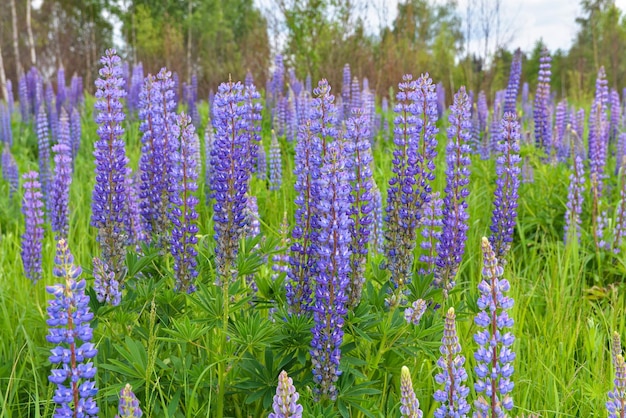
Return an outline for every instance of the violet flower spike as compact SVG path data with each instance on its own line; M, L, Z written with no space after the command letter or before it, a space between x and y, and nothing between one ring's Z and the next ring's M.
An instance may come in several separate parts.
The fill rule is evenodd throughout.
M96 143L94 153L96 164L96 181L93 192L91 225L98 229L98 235L97 239L101 247L103 260L115 274L118 281L122 282L125 275L126 238L124 233L126 196L124 184L128 161L125 150L125 145L122 138L124 131L121 124L125 117L121 100L125 94L121 72L120 58L116 54L115 50L109 49L101 60L103 67L100 71L101 78L95 81L97 87L95 108L96 112L96 121L99 126L97 132L100 138Z
M288 376L287 372L283 370L279 375L278 380L278 385L276 390L276 394L273 398L272 408L273 412L268 415L268 418L302 418L303 411L303 407L298 404L299 394L293 384L293 380Z
M5 145L2 154L1 161L2 171L2 175L4 179L9 185L9 199L12 199L13 196L17 191L19 187L19 172L17 164L12 154L8 145Z
M400 389L401 393L401 403L400 410L402 418L423 418L423 413L420 409L420 405L413 389L412 381L409 369L405 366L402 366L401 373L401 385Z
M117 306L120 304L122 296L119 283L116 278L114 272L110 270L108 266L100 258L93 258L94 291L95 291L97 300L101 303L106 303L112 306Z
M505 114L509 112L517 115L516 104L522 68L522 53L519 47L515 52L511 66L508 84L506 91L503 111Z
M441 357L437 360L437 365L441 368L441 372L435 376L435 381L445 387L436 391L434 395L434 399L441 404L436 410L434 414L434 418L443 418L452 417L465 418L471 409L466 399L469 393L469 388L462 383L467 380L468 376L464 367L465 357L461 355L461 348L456 328L456 317L454 308L450 308L446 315L444 328L444 332L440 349Z
M43 196L41 192L41 185L38 180L38 173L34 171L23 174L24 185L23 183L24 191L22 209L25 221L25 230L21 240L21 256L25 274L34 284L41 278L42 272L42 243L44 235L43 225L44 209Z
M572 172L569 177L570 182L568 188L568 200L566 205L564 235L564 241L566 245L571 240L580 241L581 227L581 216L583 205L585 185L585 174L583 160L580 155L576 155L572 167Z
M138 418L142 417L143 413L139 405L139 401L133 392L130 384L126 384L124 388L120 392L120 398L118 410L119 414L114 417L116 418Z
M476 325L481 329L473 336L479 347L474 354L477 364L474 370L477 377L474 387L479 396L474 405L476 409L474 416L478 418L506 417L506 411L510 411L513 407L513 401L510 394L514 386L510 378L514 370L512 363L515 358L515 354L511 348L515 339L512 333L506 330L512 328L514 322L507 312L513 305L513 299L503 294L510 290L509 282L502 278L504 271L497 259L487 238L483 237L481 245L484 259L483 279L478 287L480 294L478 301L479 312L475 319Z
M51 176L50 159L50 143L47 117L43 106L39 108L36 120L36 126L38 141L38 159L41 187L44 200L49 213L51 209L50 202Z
M614 386L613 390L608 393L609 400L606 403L606 407L609 414L609 418L623 418L626 414L626 364L624 358L621 354L618 354L614 362L615 372Z
M69 199L70 187L72 180L72 172L71 149L63 142L53 146L52 150L55 154L54 160L55 162L55 173L52 185L50 205L50 214L52 229L56 234L56 239L67 238L69 233Z
M97 417L99 409L94 399L98 391L94 381L96 369L90 359L96 358L97 350L92 342L93 331L89 322L94 318L89 309L89 296L85 294L86 283L84 279L77 280L81 273L81 268L73 264L74 260L65 239L58 241L53 274L64 282L45 289L56 298L49 301L47 324L50 328L46 340L56 346L51 350L50 363L60 365L60 368L52 368L49 381L57 385L53 401L58 405L55 411L55 417Z
M269 158L269 172L270 190L279 190L281 186L282 182L282 171L281 152L280 145L275 133L272 129L272 137L270 145Z

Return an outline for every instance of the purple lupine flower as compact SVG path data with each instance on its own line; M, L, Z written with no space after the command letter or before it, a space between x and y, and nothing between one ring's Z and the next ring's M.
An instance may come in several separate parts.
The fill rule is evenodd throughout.
M68 148L70 157L71 157L72 144L72 140L70 134L70 127L69 116L65 109L66 108L62 108L59 116L58 125L58 130L57 143L63 145Z
M425 276L433 273L437 257L437 244L441 238L441 229L443 226L443 210L442 212L443 201L440 197L439 192L432 193L427 202L423 208L423 216L421 220L421 234L423 238L419 246L426 251L419 256L419 261L425 264L420 269L420 274Z
M140 62L133 66L132 73L130 79L130 84L126 83L122 83L121 85L127 85L128 89L127 100L126 99L128 110L130 115L133 115L137 110L139 106L139 97L143 83L144 77L143 64Z
M505 113L509 112L515 114L517 114L516 104L522 68L522 53L520 47L515 51L511 66L509 79L505 95L503 111Z
M57 69L57 85L56 106L57 114L61 115L61 110L64 106L66 102L67 98L65 78L65 72L62 66Z
M503 262L510 248L517 216L518 192L520 181L520 167L521 159L519 155L520 126L514 113L505 113L501 127L503 134L503 141L499 146L499 155L496 160L496 189L494 193L494 207L490 229L492 233L490 240L497 258Z
M205 127L204 136L204 142L205 158L204 162L205 176L205 187L206 201L208 202L211 197L211 190L210 192L212 181L212 168L210 163L211 159L211 153L213 148L215 131L210 117Z
M7 99L7 105L9 113L9 115L12 115L14 111L14 96L13 92L12 81L7 79L6 83Z
M258 205L256 196L248 195L246 197L245 217L246 219L244 229L244 236L252 238L258 236L260 233L260 216L258 210Z
M201 123L197 105L198 95L198 81L197 74L193 73L191 77L191 82L189 86L188 109L188 114L191 118L192 122L195 127L199 128Z
M10 112L8 108L4 103L0 103L0 143L4 143L9 146L12 146L13 140L12 135L11 120L11 116Z
M619 171L620 183L620 199L617 205L612 249L615 254L618 254L621 250L622 241L626 235L626 157L624 157L621 162Z
M529 86L528 82L524 82L522 86L522 120L521 125L525 125L528 120L529 120L531 116L533 111L533 107L529 99Z
M74 265L73 257L65 240L61 239L58 243L53 274L64 282L45 288L55 299L49 301L47 324L50 328L46 340L57 346L51 350L50 362L61 367L51 369L49 381L57 385L53 400L58 406L55 411L55 417L97 417L99 410L94 398L98 391L95 385L96 368L90 360L96 357L97 350L92 342L93 331L89 322L94 318L89 309L89 296L85 294L86 283L84 279L77 280L81 273L81 268Z
M20 111L22 123L27 123L30 117L28 91L27 76L26 74L19 78L18 83L18 96L20 107Z
M417 299L419 300L414 301L410 306L405 309L404 314L405 319L407 323L412 324L416 326L420 323L422 317L426 311L427 307L426 301L422 299Z
M572 172L569 177L568 198L565 216L565 227L564 242L567 243L575 237L577 243L580 239L580 233L581 217L584 195L584 189L585 177L583 161L581 155L576 155L572 167Z
M478 95L477 108L478 117L479 125L479 129L481 136L484 136L486 132L488 116L489 115L489 111L486 97L485 92L481 90Z
M278 104L278 100L282 97L284 86L284 67L283 58L281 54L277 54L275 58L275 66L273 75L271 81L271 88L270 90L273 104L272 108Z
M126 384L124 388L120 392L120 398L118 410L118 415L114 418L138 418L142 417L143 413L139 405L139 401L133 392L130 384Z
M48 82L45 89L45 103L47 111L49 129L53 141L58 141L59 137L59 114L57 113L56 106L54 103L54 92L50 83Z
M43 228L44 204L42 200L41 185L38 180L38 172L32 171L23 175L24 185L23 183L24 191L22 209L25 221L25 231L22 236L21 245L21 254L25 275L35 283L41 278L42 270L42 244L44 232Z
M244 87L246 87L254 84L254 79L252 74L250 70L247 70L246 75L244 81Z
M347 121L345 137L346 166L351 187L351 192L349 196L351 221L350 228L351 242L350 247L351 251L348 293L348 307L356 307L360 301L362 288L365 281L365 274L371 225L373 221L372 186L372 175L371 166L373 159L371 152L370 131L365 115L358 111Z
M296 138L297 134L297 128L298 126L297 119L296 100L294 95L293 90L290 89L290 93L288 97L287 108L287 115L288 113L287 122L287 132L286 137L287 141L291 142Z
M258 179L264 182L267 180L267 159L265 146L260 142L257 150L256 167L255 173Z
M174 267L176 282L176 290L191 293L195 291L194 281L198 274L197 267L197 239L196 235L199 230L197 223L198 214L195 207L199 201L196 195L198 187L197 182L199 175L199 169L196 157L199 148L198 139L191 121L190 117L182 113L177 119L175 135L180 135L180 151L174 154L174 167L171 178L170 193L170 207L168 213L172 226L170 250L175 260Z
M553 147L556 154L555 156L558 161L565 161L569 156L570 147L567 141L566 130L567 132L567 100L564 99L557 104L555 115L555 125L553 141Z
M248 127L245 118L249 111L244 102L243 86L240 82L235 83L231 81L220 85L214 99L214 122L216 126L216 131L211 161L213 177L212 189L215 200L213 217L214 221L216 247L215 251L217 275L216 284L227 283L237 278L234 265L236 258L240 239L243 235L243 228L245 224L245 216L244 211L252 164L249 153L249 144L250 140Z
M244 94L244 105L247 111L244 116L247 132L249 139L247 142L247 151L246 160L250 165L249 169L253 170L253 163L258 157L258 150L261 139L261 134L262 106L260 102L260 95L253 84L248 86L244 87L243 96Z
M470 135L470 104L464 87L461 87L454 98L454 103L450 109L448 135L446 181L443 215L443 225L441 238L437 246L438 257L436 263L434 285L443 288L445 294L455 286L455 278L464 253L468 226L467 198L469 194L468 188L470 171L469 167L470 163L468 142Z
M510 395L514 385L510 378L514 370L512 363L515 358L515 354L511 349L515 338L507 329L512 328L514 322L507 312L513 305L513 299L503 294L510 290L509 282L501 277L505 271L498 261L487 238L483 237L481 246L484 260L484 267L482 273L484 278L478 286L480 293L477 304L480 311L475 319L475 324L482 329L474 335L474 339L479 346L478 350L473 354L477 363L475 370L477 378L474 387L479 396L474 405L476 409L475 417L505 417L505 410L510 411L513 407L513 401Z
M81 126L81 119L80 114L77 108L73 107L71 111L70 118L70 133L72 148L72 160L74 161L79 150L81 142L82 129Z
M343 115L346 120L350 115L351 80L351 72L349 64L345 63L343 70L343 74L341 95L342 103Z
M551 63L551 58L547 49L544 48L541 53L537 89L535 95L533 112L535 139L536 146L544 149L548 153L550 152L551 142L551 120L548 116L548 101L550 97Z
M56 239L67 238L69 233L69 200L70 186L72 182L72 170L71 149L63 142L53 146L52 150L55 154L54 158L55 166L54 175L50 195L50 215L52 230L55 234Z
M614 386L613 390L608 393L609 400L606 403L606 407L609 414L609 418L623 418L626 414L626 363L622 355L618 354L614 362L615 372Z
M12 154L8 145L5 145L2 154L1 163L2 169L2 175L4 179L9 185L9 197L11 200L15 192L17 192L19 185L19 172L17 164Z
M485 148L483 148L481 156L483 159L487 159L491 155L497 155L500 144L502 141L502 135L501 120L499 116L500 109L498 104L494 104L494 110L490 124L490 128L487 136L488 138L488 143Z
M442 82L438 82L436 86L437 100L437 108L438 118L441 118L446 108L445 97L445 88Z
M616 161L622 161L625 156L626 158L626 132L622 132L618 134L618 135L616 147Z
M616 139L618 133L622 126L622 115L620 99L619 94L615 89L611 89L610 94L609 100L610 104L610 118L609 139L612 141Z
M124 185L128 160L125 151L125 145L122 138L124 131L121 124L125 117L121 100L125 95L121 73L120 59L114 49L108 49L101 61L104 67L100 69L100 78L95 83L97 88L95 109L96 113L96 121L99 125L97 132L100 138L95 145L94 155L96 164L96 181L93 192L91 225L98 229L98 238L102 251L102 259L115 274L118 281L122 282L125 274L124 266L127 240L124 233L126 196Z
M618 332L614 331L612 335L611 344L611 351L612 359L614 367L617 366L617 356L619 355L623 355L623 353L621 343L621 338L619 333Z
M350 219L348 215L350 208L349 200L350 186L346 169L344 151L339 141L328 143L320 177L318 181L319 193L314 203L320 227L315 248L317 252L317 267L315 271L316 286L314 303L312 308L315 324L312 329L311 356L313 367L313 379L316 384L315 393L319 398L328 398L333 402L338 395L335 383L341 373L339 366L341 353L340 348L343 338L343 330L344 318L347 313L346 304L348 300L347 290L349 282L350 262Z
M473 103L471 110L471 124L472 122L470 147L473 154L478 154L481 150L481 136L479 124L479 117L476 103Z
M383 123L382 129L386 134L389 130L389 122L388 117L389 107L389 103L387 97L383 97L382 100L381 104L381 108Z
M374 252L383 253L384 249L384 227L383 202L382 195L375 181L372 178L372 189L371 193L372 195L373 215L374 219L371 225L372 229L371 234L373 237L370 241L373 245Z
M466 417L470 410L470 406L466 399L469 393L469 388L462 383L467 380L468 376L464 367L465 357L460 355L461 349L456 328L456 317L454 308L450 308L446 315L442 343L440 347L441 356L436 363L443 370L434 377L437 383L445 387L436 391L434 395L434 399L441 404L436 410L434 414L435 418L457 417L462 418Z
M295 205L295 221L292 233L292 244L290 248L288 279L286 286L286 295L291 313L303 313L311 303L311 283L310 278L315 262L314 248L315 240L313 216L316 189L314 183L319 178L320 168L318 161L322 152L322 146L320 138L313 134L311 130L311 121L309 120L300 126L295 148L295 165L294 172L296 179L294 187L296 192Z
M589 117L589 135L588 139L589 153L589 166L590 178L595 175L596 181L591 184L593 191L593 195L597 195L598 199L602 197L604 187L603 184L606 177L605 171L609 141L609 122L607 113L608 109L608 83L604 69L604 67L600 67L596 81L596 90Z
M78 107L82 104L84 99L83 92L82 77L78 76L74 74L71 79L70 86L69 107L73 109Z
M386 241L387 267L391 273L390 281L396 292L402 293L407 285L411 281L414 257L413 253L416 237L416 228L421 219L423 205L427 203L431 188L430 184L434 178L435 165L433 160L436 155L437 139L436 141L437 99L435 88L428 74L424 74L414 82L411 75L404 76L397 95L396 114L394 133L394 142L396 146L393 161L393 176L389 183L385 221L387 226L385 236ZM401 298L393 298L400 303Z
M132 168L127 168L127 173L124 181L126 196L126 214L124 215L126 235L128 239L127 245L137 245L146 240L146 234L143 227L144 223L141 214L140 208L139 191L140 185L138 175L133 173Z
M288 376L287 372L283 370L279 375L278 380L278 385L276 390L276 394L273 398L273 402L272 406L273 412L269 414L268 418L301 418L303 413L303 407L298 404L299 394L293 384L293 380Z
M585 114L585 110L581 108L577 112L575 117L576 121L576 130L577 136L580 142L582 143L584 132Z
M269 174L270 190L279 190L281 186L282 180L282 173L281 150L275 133L272 129L272 134L269 153Z
M101 303L106 303L112 306L118 306L121 301L121 295L120 285L115 275L115 272L111 271L107 264L100 259L96 257L93 260L94 289L97 299Z
M361 95L360 86L358 78L355 75L352 80L351 86L350 101L350 112L354 111L362 108ZM350 115L351 113L347 114Z
M401 403L400 410L402 418L423 418L423 413L419 407L419 402L414 392L410 372L406 366L402 366L401 373Z

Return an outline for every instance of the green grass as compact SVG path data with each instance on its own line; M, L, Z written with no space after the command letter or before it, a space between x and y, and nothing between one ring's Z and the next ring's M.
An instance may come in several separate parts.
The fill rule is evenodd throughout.
M386 310L384 302L387 273L378 268L383 256L371 253L362 304L348 315L343 346L339 400L334 404L313 402L309 349L311 320L302 317L284 320L284 278L272 281L267 259L280 241L279 228L284 212L293 219L293 146L282 140L284 181L280 191L270 192L265 183L253 178L251 188L258 201L264 240L244 243L238 265L241 275L254 274L260 292L253 294L241 283L231 287L229 342L224 350L219 349L223 297L214 283L212 212L203 195L200 203L199 290L193 295L174 294L170 257L149 248L143 262L131 253L128 259L133 276L129 278L122 305L114 309L92 301L94 336L98 349L97 401L103 417L115 416L119 391L128 381L139 398L146 417L215 417L219 364L226 370L225 416L256 417L268 415L279 371L285 368L294 379L308 416L398 417L400 366L407 365L412 371L415 390L427 417L431 416L436 406L431 397L437 387L434 378L445 309L428 313L417 328L407 325L400 310ZM605 404L613 377L608 341L613 329L625 336L624 255L596 254L590 234L589 207L585 209L582 244L565 246L562 241L569 168L544 163L531 149L523 149L535 168L535 183L521 184L518 222L510 258L505 270L512 287L515 346L515 415L534 412L546 417L605 417ZM44 277L35 286L24 277L20 256L20 236L24 228L20 205L21 195L0 202L0 417L51 417L53 388L48 382L50 344L45 340L48 296L44 287L55 282L52 271L55 243L47 226L44 247ZM469 377L468 385L473 388L474 317L481 270L480 238L489 231L495 177L493 162L473 157L469 202L470 224L466 252L454 292L443 308L456 306L459 331ZM93 101L89 98L83 118L83 136L71 190L70 247L91 287L91 258L97 254L94 229L90 227L91 195L94 180L92 154L96 128L91 113ZM14 121L14 151L21 173L36 168L36 139L31 128ZM392 142L381 133L374 146L376 182L383 191L390 176ZM137 122L126 122L127 150L133 169L137 169L140 141ZM435 189L443 192L445 131L442 126ZM416 276L412 288L415 295L425 294L429 279ZM269 149L269 129L266 117L263 133L263 144ZM617 193L615 186L606 207L614 211ZM0 195L7 196L8 185L0 181ZM269 307L279 308L274 321L270 320Z

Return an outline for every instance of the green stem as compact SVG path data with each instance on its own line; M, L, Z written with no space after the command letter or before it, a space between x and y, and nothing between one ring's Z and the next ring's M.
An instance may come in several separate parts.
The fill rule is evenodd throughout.
M219 353L222 358L218 358L218 382L217 405L217 417L222 418L224 413L224 404L226 380L226 361L225 361L228 326L229 310L229 285L230 277L227 275L221 279L223 280L222 286L223 298L223 327L220 342ZM225 269L225 271L230 271L230 269Z

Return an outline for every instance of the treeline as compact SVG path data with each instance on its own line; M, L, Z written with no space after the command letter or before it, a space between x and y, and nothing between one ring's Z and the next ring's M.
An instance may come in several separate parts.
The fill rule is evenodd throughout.
M369 79L369 87L385 97L403 74L429 72L433 79L443 84L449 97L460 85L467 85L470 90L492 92L505 88L515 45L497 36L505 4L500 0L478 0L461 11L454 0L436 4L431 0L404 0L399 2L396 17L389 26L374 29L365 20L364 8L373 0L263 0L261 10L253 0L87 0L79 2L71 0L44 0L31 5L31 0L10 0L0 17L0 74L0 83L5 84L5 79L17 80L19 74L35 64L50 78L61 65L69 76L75 73L84 77L86 87L91 89L97 73L97 59L107 47L116 43L131 65L141 62L145 71L155 73L163 65L177 73L181 81L190 82L192 74L196 74L201 98L230 75L235 79L243 79L247 71L251 72L257 85L263 88L269 75L273 55L280 53L299 79L327 77L333 86L340 87L343 65L349 63L354 76ZM626 26L624 15L613 0L581 0L583 15L577 19L578 31L569 50L553 51L553 89L558 95L578 99L590 95L598 68L605 65L610 86L620 89L626 82ZM522 80L535 85L542 43L539 39L533 51L524 51ZM469 51L469 41L477 39L494 47L483 51Z

